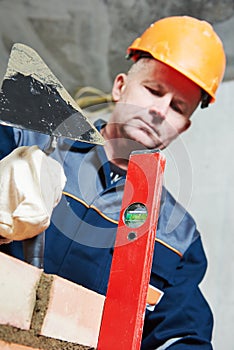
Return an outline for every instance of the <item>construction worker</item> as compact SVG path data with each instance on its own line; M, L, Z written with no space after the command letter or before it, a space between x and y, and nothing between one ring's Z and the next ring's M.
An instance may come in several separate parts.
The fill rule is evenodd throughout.
M47 227L44 263L46 272L56 274L102 294L106 293L115 237L129 156L133 150L146 149L165 148L179 135L190 127L192 114L200 104L203 109L215 101L216 90L222 80L225 68L225 55L221 41L209 23L191 17L179 16L161 19L152 25L128 47L127 53L134 63L127 73L118 74L113 84L112 94L115 106L107 123L99 119L95 124L106 141L104 146L97 146L86 143L76 142L61 138L50 158L44 155L35 145L43 149L48 141L48 136L4 126L0 130L1 154L0 171L1 175L0 184L0 233L2 240L1 250L23 260L22 240L36 234ZM207 263L200 235L192 218L175 200L167 190L163 189L150 284L161 292L160 300L146 309L141 350L158 349L212 349L211 341L213 322L212 313L198 286L205 274ZM39 159L45 160L41 170L35 169L35 165ZM24 177L24 181L18 181L19 177ZM17 165L19 158L21 163ZM13 191L15 195L9 195Z

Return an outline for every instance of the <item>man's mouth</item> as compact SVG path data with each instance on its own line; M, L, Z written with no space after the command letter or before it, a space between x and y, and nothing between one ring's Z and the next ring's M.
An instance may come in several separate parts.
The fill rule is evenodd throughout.
M160 139L161 135L159 130L152 124L147 122L147 121L140 119L142 118L137 118L137 121L139 121L139 129L140 129L148 134L146 135L152 136L150 137L155 137L155 136Z

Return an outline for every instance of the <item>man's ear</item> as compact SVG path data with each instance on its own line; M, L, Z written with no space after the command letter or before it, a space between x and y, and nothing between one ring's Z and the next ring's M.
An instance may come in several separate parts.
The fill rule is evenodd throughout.
M118 102L125 87L126 79L127 79L127 75L123 73L121 73L117 75L114 81L112 91L112 95L113 101Z
M184 127L182 131L183 132L187 130L191 125L192 123L190 119L189 120L188 118L187 123Z

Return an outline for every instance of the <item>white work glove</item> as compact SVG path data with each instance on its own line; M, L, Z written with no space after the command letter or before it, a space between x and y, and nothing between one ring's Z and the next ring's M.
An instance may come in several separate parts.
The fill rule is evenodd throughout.
M33 237L45 230L49 225L53 208L59 203L66 182L66 178L62 167L57 161L49 157L36 146L24 146L16 149L6 157L0 161L0 237L0 243L6 243L12 240L20 240Z

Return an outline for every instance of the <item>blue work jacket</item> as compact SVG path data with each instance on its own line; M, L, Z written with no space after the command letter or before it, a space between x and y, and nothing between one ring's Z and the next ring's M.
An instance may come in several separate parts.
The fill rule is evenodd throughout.
M106 293L113 252L113 248L125 181L125 176L120 177L113 185L110 179L110 166L105 153L103 147L59 138L57 146L51 156L62 164L67 177L67 181L61 201L53 211L50 227L46 230L45 256L44 260L45 272L58 275L104 295ZM156 237L150 285L161 291L161 299L155 307L146 307L142 344L140 350L163 349L182 350L195 349L212 350L211 339L213 320L211 311L199 288L199 284L205 274L207 263L200 236L193 218L174 199L167 190L163 188L161 206ZM43 150L50 138L45 135L0 125L0 158L4 157L16 147L27 145L37 145ZM22 242L15 242L4 244L0 246L0 250L23 260ZM100 128L102 123L98 122L95 127Z

